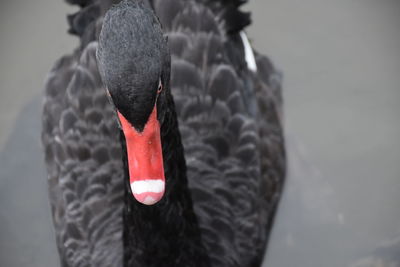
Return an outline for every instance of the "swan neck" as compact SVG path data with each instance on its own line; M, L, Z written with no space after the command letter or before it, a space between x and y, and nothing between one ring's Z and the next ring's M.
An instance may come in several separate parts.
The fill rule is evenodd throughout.
M165 263L173 262L175 266L193 266L194 262L198 266L209 266L209 261L201 240L201 235L196 216L193 210L193 206L186 175L186 166L183 147L178 127L178 122L172 98L170 95L167 99L165 116L161 125L161 136L164 161L164 168L166 180L166 189L163 199L155 205L146 206L139 203L126 191L125 196L124 219L124 266L165 266ZM179 263L175 262L179 258ZM125 177L126 181L130 179Z

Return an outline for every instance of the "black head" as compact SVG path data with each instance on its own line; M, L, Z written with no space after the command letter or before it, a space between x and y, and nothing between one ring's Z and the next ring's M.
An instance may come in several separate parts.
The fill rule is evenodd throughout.
M159 21L152 10L147 7L142 1L124 0L110 9L105 15L102 29L100 34L97 55L100 73L114 104L117 109L138 131L142 131L153 109L160 89L168 83L169 75L169 55L167 43L163 36L163 33Z

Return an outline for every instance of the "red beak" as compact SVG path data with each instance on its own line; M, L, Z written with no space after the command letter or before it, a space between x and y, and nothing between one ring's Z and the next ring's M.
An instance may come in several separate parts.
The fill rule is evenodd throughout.
M160 132L160 125L157 116L156 104L142 132L138 132L127 120L122 114L118 112L118 116L120 120L126 141L127 152L130 184L132 193L136 200L146 205L152 205L158 202L164 194L165 188L165 180Z

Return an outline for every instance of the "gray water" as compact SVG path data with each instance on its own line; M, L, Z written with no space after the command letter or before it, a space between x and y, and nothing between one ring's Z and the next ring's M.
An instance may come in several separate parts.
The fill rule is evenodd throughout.
M244 8L252 11L254 24L247 31L255 48L271 57L284 74L285 119L289 165L288 180L279 210L264 266L277 267L400 266L400 194L400 125L398 120L400 97L400 2L395 0L272 0L254 1ZM41 94L45 75L59 56L72 50L77 44L76 40L66 34L65 14L75 11L61 1L45 0L28 1L18 0L2 0L0 4L0 260L0 266L58 266L53 232L47 200L45 174L39 140Z

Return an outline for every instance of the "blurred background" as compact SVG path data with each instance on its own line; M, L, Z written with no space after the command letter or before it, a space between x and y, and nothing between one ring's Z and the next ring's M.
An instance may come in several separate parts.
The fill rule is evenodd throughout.
M289 173L284 194L277 216L264 266L277 267L400 266L400 120L398 116L400 111L400 0L278 0L254 1L243 7L253 13L253 23L247 30L254 47L271 58L284 75L285 122L289 163ZM66 14L77 10L60 0L2 0L0 6L0 266L10 267L41 266L59 266L46 191L47 187L40 141L41 96L46 75L57 58L72 51L79 41L67 33Z

